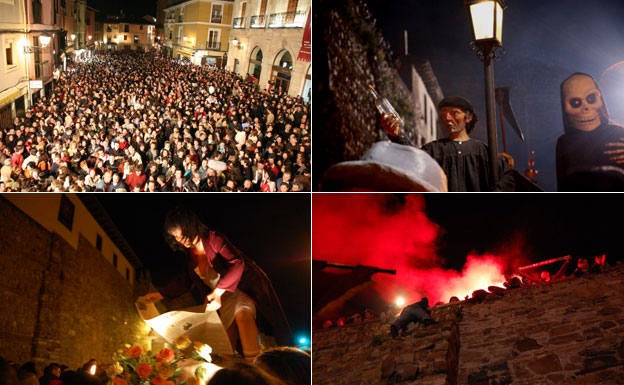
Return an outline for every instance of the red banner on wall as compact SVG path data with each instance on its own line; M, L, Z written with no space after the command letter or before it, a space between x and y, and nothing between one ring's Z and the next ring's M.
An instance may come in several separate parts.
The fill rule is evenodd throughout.
M310 24L311 18L311 9L308 15L307 20L305 26L302 40L302 44L297 58L298 60L310 62L311 60L311 28Z

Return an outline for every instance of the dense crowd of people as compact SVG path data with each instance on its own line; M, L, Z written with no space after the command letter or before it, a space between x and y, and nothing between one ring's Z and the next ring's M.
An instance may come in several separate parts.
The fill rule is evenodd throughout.
M259 354L254 362L232 361L225 364L207 381L207 385L247 384L252 385L309 385L311 380L311 357L309 352L288 346L268 348ZM65 365L54 362L50 363L44 367L42 373L38 371L34 362L30 361L20 364L0 357L0 385L104 385L115 384L114 368L110 365L99 365L96 359L91 359L80 367L74 370ZM125 381L116 383L128 383Z
M196 66L184 61L163 57L154 52L123 51L100 53L85 61L71 64L60 76L51 95L39 98L23 116L16 117L11 126L0 129L0 191L97 192L128 191L170 192L225 191L310 191L311 148L310 105L300 97L290 96L270 85L261 91L254 82L229 71L211 66Z

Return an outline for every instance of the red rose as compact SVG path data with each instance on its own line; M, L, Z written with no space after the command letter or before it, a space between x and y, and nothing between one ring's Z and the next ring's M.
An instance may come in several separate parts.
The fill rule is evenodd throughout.
M123 355L129 358L136 358L141 356L142 352L143 352L141 347L136 345L126 349L122 352Z
M175 385L174 382L166 380L158 376L155 376L151 378L151 383L154 385Z
M156 361L159 362L169 362L174 359L174 352L171 350L166 348L162 348L159 352L156 357Z
M153 368L150 364L144 362L140 364L136 367L136 371L139 376L144 379L149 377L153 370Z
M116 377L113 378L112 385L128 385L127 381L125 379L116 376Z

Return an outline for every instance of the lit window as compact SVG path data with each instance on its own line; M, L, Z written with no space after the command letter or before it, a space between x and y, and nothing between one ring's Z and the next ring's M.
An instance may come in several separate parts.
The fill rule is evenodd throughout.
M13 43L11 42L12 43L8 43L8 47L5 49L6 59L6 65L9 66L14 65L13 56Z

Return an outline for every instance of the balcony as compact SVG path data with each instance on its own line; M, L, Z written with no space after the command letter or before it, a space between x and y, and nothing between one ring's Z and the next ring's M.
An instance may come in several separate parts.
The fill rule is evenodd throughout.
M209 42L211 41L205 43L205 49L210 50L220 51L221 49L221 43L222 42L218 41Z
M222 14L213 14L211 17L211 21L209 22L216 24L221 24L222 22Z
M245 28L245 18L243 17L237 17L233 19L233 23L232 27L235 29L241 29Z
M292 12L274 13L269 16L269 28L304 28L306 21L306 12L302 11L295 11L297 12Z
M250 28L265 28L266 26L266 15L255 15L250 18Z

